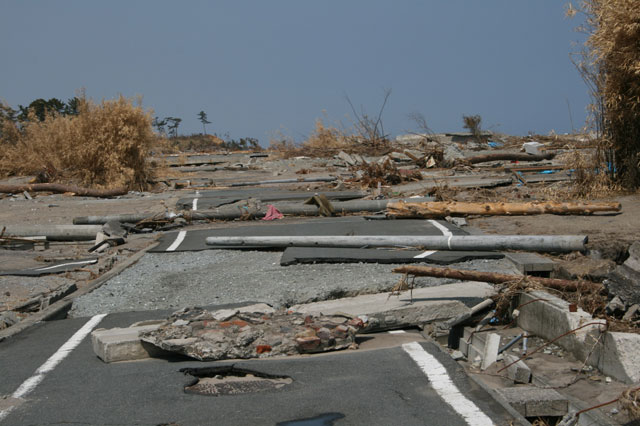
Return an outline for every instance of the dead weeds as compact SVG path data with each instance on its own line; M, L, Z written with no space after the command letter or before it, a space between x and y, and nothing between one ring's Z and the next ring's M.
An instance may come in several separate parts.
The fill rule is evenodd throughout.
M77 116L47 115L43 121L38 120L32 111L28 121L18 124L5 121L0 144L4 152L0 162L0 175L35 175L44 176L46 180L65 183L76 181L89 187L108 188L126 187L139 190L146 189L151 178L151 168L146 159L149 147L154 139L151 124L151 113L129 99L121 96L117 99L104 101L97 104L81 96Z

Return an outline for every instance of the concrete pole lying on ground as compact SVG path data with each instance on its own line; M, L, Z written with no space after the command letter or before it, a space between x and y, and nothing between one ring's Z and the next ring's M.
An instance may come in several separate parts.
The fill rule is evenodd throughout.
M102 230L102 226L98 225L55 225L33 226L23 226L19 225L15 226L6 226L2 235L6 237L27 237L44 236L50 241L87 241L96 239L96 234ZM2 227L0 227L0 232L2 231Z
M437 218L449 216L472 215L481 215L485 216L498 215L526 215L549 214L590 214L594 212L616 212L621 210L621 204L617 202L594 203L574 202L534 202L516 203L496 202L484 203L462 202L407 202L401 201L387 204L387 214L396 217L408 217Z
M254 217L259 218L265 215L269 204L273 204L280 212L286 215L313 216L318 216L318 207L313 205L305 205L301 203L283 202L260 202L259 208L254 211L248 211L237 204L222 206L218 208L209 210L201 210L194 212L184 212L183 217L194 220L231 220L240 218L248 212ZM402 201L398 199L381 200L354 200L331 203L337 213L376 212L385 210L388 203ZM163 213L157 214L143 213L141 214L124 214L105 216L97 216L77 217L73 219L73 224L103 224L109 221L114 220L123 223L136 223L146 219L154 218L159 219L169 219L168 215ZM410 199L410 200L421 201L428 201L433 199L429 197Z
M414 236L400 235L392 236L370 235L360 235L352 236L336 235L334 236L272 236L250 237L209 237L205 240L208 245L223 246L227 245L236 246L283 247L295 246L308 247L337 247L350 248L373 247L421 247L427 250L491 251L516 250L550 252L560 252L583 251L588 240L586 236L562 236L548 235L544 236L528 235L436 236Z

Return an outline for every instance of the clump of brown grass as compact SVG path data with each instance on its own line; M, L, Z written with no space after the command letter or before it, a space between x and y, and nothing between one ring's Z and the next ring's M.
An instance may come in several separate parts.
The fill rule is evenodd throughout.
M322 119L316 119L314 130L307 140L303 142L301 146L302 150L308 154L329 153L338 152L342 150L350 150L351 146L349 138L344 131L341 131L334 127L328 126L325 125Z
M132 100L122 97L112 100L104 100L97 104L83 97L79 101L79 114L75 116L48 115L42 122L32 116L21 125L4 121L1 144L4 154L0 160L0 174L5 175L46 173L53 181L75 181L87 186L105 188L126 187L130 189L146 189L151 177L151 169L146 160L149 148L154 139L151 123L151 111L146 111Z
M620 190L620 187L614 182L611 171L613 165L605 160L603 154L605 151L601 149L583 150L576 149L572 147L567 153L561 155L560 159L571 172L572 178L571 184L566 189L555 194L564 198L574 198L589 199L607 197Z
M636 0L581 0L575 8L570 4L567 14L574 15L579 11L585 14L585 25L580 29L588 35L584 50L578 53L579 60L575 63L591 91L593 120L605 140L610 142L616 166L616 180L624 186L630 188L640 187L640 51L640 3Z
M365 163L352 169L356 171L356 178L362 186L367 187L374 188L379 185L393 185L408 181L418 181L423 179L422 174L417 170L403 170L396 167L392 160L387 158L383 163Z

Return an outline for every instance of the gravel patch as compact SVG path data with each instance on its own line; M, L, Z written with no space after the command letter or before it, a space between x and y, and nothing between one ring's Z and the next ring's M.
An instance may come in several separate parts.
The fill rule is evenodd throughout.
M369 293L387 291L398 282L400 275L391 272L393 268L399 265L363 264L326 264L279 266L280 252L221 250L210 250L197 252L163 253L148 253L137 263L89 294L80 297L75 300L68 316L81 317L104 313L166 309L177 309L189 306L202 306L250 301L265 302L277 308L297 304ZM475 260L452 266L466 269L511 273L516 271L509 260ZM422 277L415 280L416 287L425 287L450 283L456 280Z

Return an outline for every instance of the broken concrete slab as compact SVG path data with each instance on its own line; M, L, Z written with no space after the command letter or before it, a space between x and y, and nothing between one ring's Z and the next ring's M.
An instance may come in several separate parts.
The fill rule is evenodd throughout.
M569 404L568 399L553 389L545 389L529 386L518 386L513 387L498 389L497 392L506 399L509 404L524 417L541 417L550 416L561 417L567 414Z
M504 254L496 252L474 251L394 250L343 248L301 247L289 247L284 250L280 263L282 267L297 264L322 263L415 263L448 264L462 262L474 259L503 259Z
M606 288L611 296L619 296L627 307L636 304L640 304L640 242L635 242L629 248L629 256L622 265L618 266L614 271L610 273L608 277L604 282Z
M532 374L530 369L523 360L519 360L516 356L509 354L504 354L504 361L505 365L509 365L506 371L508 377L516 383L521 384L525 384L530 383Z
M161 349L203 361L209 361L229 359L242 359L317 353L358 347L355 343L355 335L363 323L360 319L337 315L329 316L318 316L287 312L266 313L258 312L239 312L229 317L229 312L220 313L226 320L218 321L214 313L201 308L186 308L174 313L155 330L140 333L140 339Z
M73 260L54 262L52 264L35 268L12 270L8 270L0 271L0 276L4 275L25 276L38 276L48 274L53 274L66 272L76 270L98 262L98 258L90 258L92 259Z
M423 326L430 323L444 321L470 311L469 307L459 300L465 300L472 305L492 295L495 291L492 286L485 283L473 282L463 282L459 283L427 288L413 289L413 304L410 300L409 292L405 292L402 296L390 296L389 293L374 294L291 306L291 310L299 313L331 315L336 314L344 314L361 318L364 322L361 332L368 332L395 329L411 326Z

